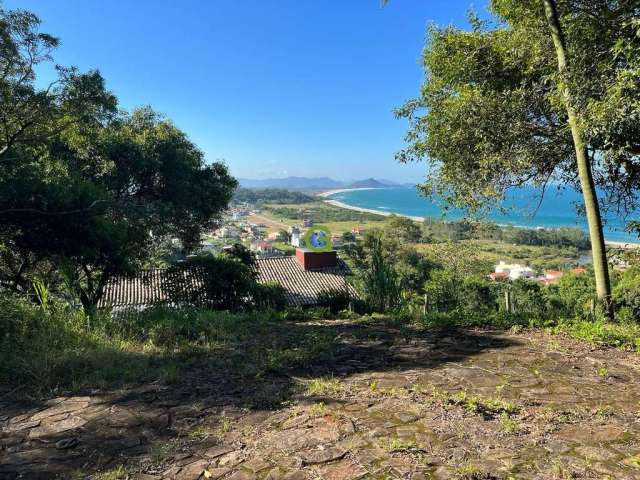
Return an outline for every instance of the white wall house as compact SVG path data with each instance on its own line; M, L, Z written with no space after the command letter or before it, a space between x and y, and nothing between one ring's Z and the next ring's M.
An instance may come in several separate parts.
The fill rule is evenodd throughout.
M508 274L509 279L514 280L521 278L534 279L536 275L534 270L527 266L524 266L520 264L508 264L504 261L500 261L498 265L496 265L495 269L495 273L503 273Z
M294 226L290 228L291 245L295 247L300 247L302 242L302 235L300 229Z

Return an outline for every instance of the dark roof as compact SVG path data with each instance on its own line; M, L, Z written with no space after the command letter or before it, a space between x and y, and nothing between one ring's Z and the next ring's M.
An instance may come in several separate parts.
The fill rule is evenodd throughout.
M114 277L107 284L103 295L98 305L99 308L148 307L152 305L169 303L166 286L171 285L174 292L178 290L182 298L190 298L189 292L200 289L204 280L204 273L199 268L192 268L181 270L151 269L139 271L134 277ZM352 274L347 265L340 258L336 267L332 267L305 271L294 256L262 258L256 260L259 283L276 282L284 287L288 304L292 306L300 306L317 305L320 292L328 290L343 290L348 288L349 294L355 298L359 298L358 294L346 281L346 276Z
M148 306L158 304L169 303L166 285L170 284L179 286L180 290L187 291L201 286L204 281L204 272L199 268L192 268L175 271L166 269L148 269L140 271L133 277L118 276L113 278L107 283L102 297L98 305L99 308L136 307Z
M336 267L325 267L320 269L306 270L300 265L294 256L286 256L284 257L263 258L257 260L258 281L262 283L274 282L283 286L286 291L287 303L292 306L298 306L317 305L320 292L328 290L344 290L348 288L349 294L356 299L360 297L353 287L347 284L346 276L352 274L347 265L340 258Z

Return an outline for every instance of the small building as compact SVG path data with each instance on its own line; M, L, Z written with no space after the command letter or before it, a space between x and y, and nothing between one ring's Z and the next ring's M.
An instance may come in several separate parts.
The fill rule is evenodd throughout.
M263 257L278 256L280 255L280 251L274 248L270 242L264 241L258 241L251 245L251 250L255 252L258 257L263 258Z
M315 252L304 249L297 249L295 256L287 256L258 258L256 262L257 278L259 283L278 283L285 289L285 297L289 306L304 307L318 305L321 293L329 291L345 291L352 299L360 299L358 292L346 281L351 272L345 262L338 258L335 251L323 252ZM141 270L134 277L122 276L110 279L98 306L99 308L110 309L114 312L132 310L140 311L155 305L180 306L172 302L167 285L179 285L182 294L189 304L206 303L207 299L193 300L193 293L202 289L202 284L207 280L203 270L196 267L187 267L182 270L160 269Z
M302 222L302 225L304 228L308 228L312 227L314 223L312 219L310 218L304 218Z
M290 227L289 232L291 240L290 241L291 245L295 247L301 247L303 242L302 237L302 233L298 227L292 226L294 227Z
M535 279L535 273L533 269L527 266L524 266L520 264L508 264L501 260L494 270L494 273L503 274L507 274L510 280L514 280L522 278L529 279Z
M563 276L563 272L558 270L554 270L548 269L544 271L544 276L542 280L545 284L558 283L562 277Z
M489 278L494 281L506 280L509 278L509 274L506 272L491 272L493 273L489 274Z
M347 276L351 275L351 271L344 261L340 259L335 251L323 252L316 252L297 247L295 256L289 256L274 258L257 259L258 281L262 283L276 282L284 288L287 302L290 306L312 306L318 304L320 293L328 291L344 290L354 299L360 299L359 293L347 282Z
M220 238L228 239L239 238L239 229L231 225L227 225L220 228L216 231L216 235Z
M366 233L366 229L360 226L359 226L352 228L351 233L353 233L355 235L361 236L365 234Z

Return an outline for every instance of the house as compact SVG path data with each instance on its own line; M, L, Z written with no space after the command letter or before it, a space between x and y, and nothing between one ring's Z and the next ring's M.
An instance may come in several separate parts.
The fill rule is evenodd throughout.
M351 233L353 233L355 235L363 235L366 233L366 229L360 226L358 226L353 228L352 227Z
M219 251L219 249L218 245L208 241L202 241L200 245L200 249L199 247L200 252L210 253L214 253Z
M301 247L303 242L301 230L297 227L293 226L289 228L289 232L291 240L290 241L291 245L295 247Z
M563 272L558 270L554 270L548 269L544 271L544 277L540 279L543 283L548 284L558 283L562 277L563 276Z
M302 226L305 228L309 228L313 226L314 223L312 219L308 218L304 218L302 222Z
M586 273L586 269L581 267L577 267L570 270L572 274L579 275L584 274Z
M359 293L347 282L347 277L351 275L350 269L337 255L335 251L325 252L315 252L298 248L295 256L258 258L256 262L257 278L260 283L278 283L283 287L288 305L303 307L318 305L322 291L345 291L354 299L360 299ZM193 299L193 292L202 290L202 282L206 282L206 276L200 267L187 267L182 270L158 269L142 270L133 277L114 277L107 284L103 295L98 306L102 309L110 309L114 311L143 310L154 305L172 305L174 301L170 299L168 287L179 286L180 293L190 304L197 303L206 304L207 299Z
M491 272L493 273L489 274L489 278L494 281L505 280L509 279L509 274L506 272Z
M258 281L262 283L276 282L284 288L287 302L290 306L312 306L318 304L320 293L328 291L343 290L355 299L360 299L359 293L345 280L352 273L345 262L338 258L335 251L323 252L314 252L301 248L297 248L295 256L288 256L273 258L262 258L257 260Z
M267 241L261 240L254 242L251 246L251 250L255 252L258 258L262 258L276 256L281 256L281 251L273 247L273 245Z
M529 267L518 264L508 264L501 260L494 270L494 273L501 274L506 274L510 280L514 280L522 278L529 279L535 278L535 274L534 270Z
M230 239L239 238L239 229L232 225L228 225L220 228L216 231L216 235L220 238L226 239Z

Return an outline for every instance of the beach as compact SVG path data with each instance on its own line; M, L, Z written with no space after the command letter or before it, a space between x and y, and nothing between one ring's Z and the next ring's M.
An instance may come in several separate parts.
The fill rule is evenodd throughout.
M323 198L323 202L336 207L362 212L380 215L385 217L394 215L410 219L419 222L424 222L424 217L407 215L393 212L388 212L370 208L357 207L340 201L327 199L325 198L334 194L351 191L362 190L373 190L377 188L356 188L350 189L348 188L331 190L317 194L318 196ZM619 241L611 240L605 240L605 244L609 247L619 249L633 249L640 248L640 243L636 242ZM522 226L519 228L533 228L528 226Z
M383 216L390 216L394 215L400 217L408 218L412 220L420 222L425 222L423 217L412 216L389 212L386 212L378 210L358 207L346 204L338 201L332 200L322 200L326 203L338 207L365 213L370 213Z
M378 187L363 187L359 188L350 188L334 189L323 192L317 194L317 196L322 197L327 197L334 194L351 191L371 190L375 190L380 188ZM349 206L345 206L347 207L342 207L345 208L353 208Z

